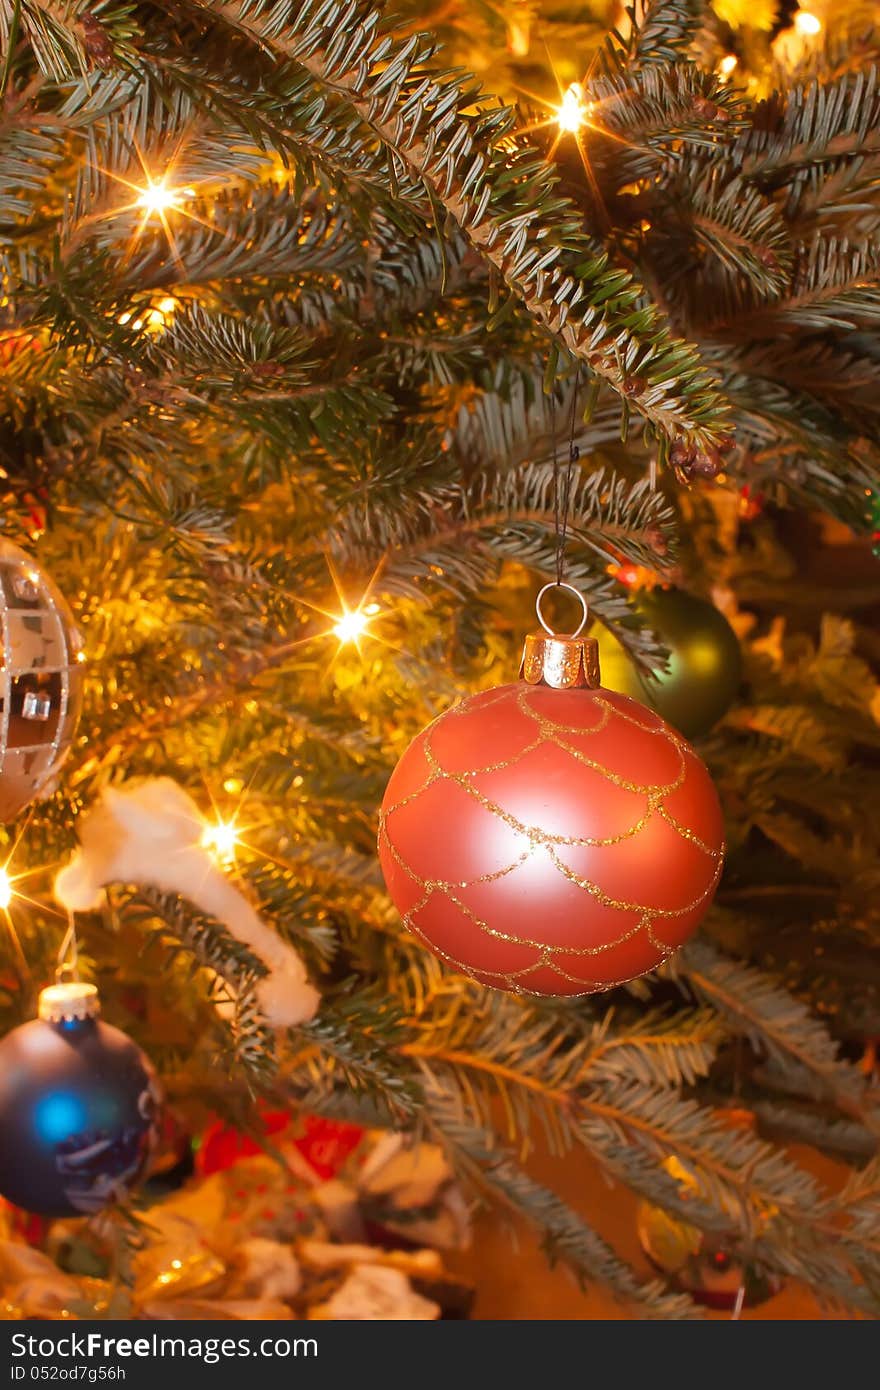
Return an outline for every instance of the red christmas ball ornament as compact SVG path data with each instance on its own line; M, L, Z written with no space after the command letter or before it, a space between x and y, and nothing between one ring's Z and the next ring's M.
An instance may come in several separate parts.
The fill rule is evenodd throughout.
M684 738L643 704L600 686L597 643L590 637L553 634L541 616L541 590L537 613L546 629L527 638L519 681L468 697L434 721L410 745L391 776L380 813L379 856L388 889L406 925L445 961L483 984L513 992L552 996L587 994L608 989L653 970L693 933L711 903L723 863L723 823L717 795L705 766Z

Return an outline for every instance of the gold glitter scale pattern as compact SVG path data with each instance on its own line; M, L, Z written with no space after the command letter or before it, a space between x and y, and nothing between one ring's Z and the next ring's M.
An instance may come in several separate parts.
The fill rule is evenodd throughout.
M640 703L606 689L557 691L520 682L470 697L440 717L413 741L391 778L380 815L379 853L388 886L407 928L456 969L484 984L518 993L578 996L605 990L654 969L692 933L711 903L723 866L722 820L715 792L704 765L683 738Z

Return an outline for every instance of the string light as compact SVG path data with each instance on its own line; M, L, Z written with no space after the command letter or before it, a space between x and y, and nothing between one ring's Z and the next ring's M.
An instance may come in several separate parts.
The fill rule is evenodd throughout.
M369 622L366 612L359 609L345 611L333 627L333 633L342 643L351 641L357 643L358 639L365 633Z
M729 78L738 64L738 58L734 53L728 53L720 61L718 65L718 71L722 78Z
M373 636L369 625L381 612L380 604L369 599L381 565L376 570L352 608L347 601L340 578L332 558L328 553L326 558L338 605L331 609L316 606L315 610L328 619L330 625L321 631L321 637L335 636L340 645L353 644L360 655L360 640L365 634Z
M562 103L556 111L556 116L561 132L569 134L577 134L587 122L592 108L586 101L583 86L578 82L573 82L563 94Z
M508 48L512 56L522 58L527 57L530 50L530 32L527 17L521 21L514 19L509 23L507 35L508 41Z
M158 331L168 326L178 306L178 302L174 297L165 296L154 305L144 308L140 313L138 317L134 317L132 311L125 311L118 316L117 322L122 326L130 323L134 331L139 331L145 327L153 331Z
M822 20L816 15L808 10L797 10L792 17L791 28L781 30L773 41L772 50L776 61L783 65L795 68L809 60L815 51L817 39L823 28Z
M235 859L235 852L239 839L235 822L220 820L213 824L205 824L200 844L222 863L229 863Z
M167 238L176 264L182 269L182 264L175 242L171 221L172 213L200 225L214 229L198 212L184 207L185 201L198 199L197 187L172 182L174 170L170 163L158 177L150 171L142 151L135 144L135 153L143 171L143 182L135 182L108 169L100 170L108 177L121 185L131 193L131 200L108 211L104 216L114 216L134 211L141 213L138 224L132 233L132 244L136 243L150 223L159 222ZM138 329L146 325L162 327L159 315L174 312L155 307L134 325Z
M12 883L5 867L0 868L0 909L5 910L9 908L13 895Z
M157 304L146 311L145 320L147 327L157 331L168 326L178 306L175 298L166 295Z
M156 214L160 216L169 210L178 206L181 195L181 191L170 190L164 178L160 180L150 180L137 199L137 205L145 209L148 215Z
M804 10L798 10L793 17L793 24L798 34L805 37L812 37L819 34L822 28L821 20L811 12Z
M279 186L286 186L290 183L291 177L291 168L279 158L275 158L268 170L268 180Z

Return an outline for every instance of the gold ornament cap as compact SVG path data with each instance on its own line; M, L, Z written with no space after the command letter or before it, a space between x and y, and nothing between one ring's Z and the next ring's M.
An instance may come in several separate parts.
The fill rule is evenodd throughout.
M531 685L543 685L558 689L584 688L595 689L600 686L599 648L596 638L580 636L588 618L588 606L582 594L570 584L559 582L545 585L537 596L536 613L543 629L526 636L519 677ZM545 620L541 607L544 596L551 589L563 589L575 595L582 605L582 619L576 630L569 634L557 634Z
M97 1018L100 1014L100 1002L97 989L93 984L70 980L44 988L40 994L38 1004L38 1017L42 1020L51 1023L59 1023Z

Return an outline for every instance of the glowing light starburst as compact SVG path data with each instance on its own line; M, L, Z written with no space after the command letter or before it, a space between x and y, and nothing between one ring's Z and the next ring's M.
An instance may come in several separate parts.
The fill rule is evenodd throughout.
M203 816L199 843L219 866L225 869L237 867L240 850L248 857L266 857L253 837L273 823L269 820L255 819L253 815L246 814L246 806L250 796L250 782L232 774L223 780L223 792L235 800L218 803L206 781L205 788L212 810Z
M47 873L52 866L40 866L17 873L11 872L12 857L18 842L4 864L0 867L0 911L10 922L10 908L16 902L46 908L44 904L30 897L24 886L26 880Z
M140 213L140 219L132 234L129 255L149 224L159 221L176 264L183 267L173 233L172 220L181 217L212 230L211 224L185 205L187 201L197 198L197 189L182 182L177 166L182 154L180 145L165 162L161 172L150 168L142 151L135 145L135 153L142 169L142 179L124 177L109 169L100 169L101 173L129 191L132 196L130 201L101 211L99 218L113 217L130 212Z
M325 557L333 586L336 601L332 607L317 604L300 595L279 589L292 602L326 621L326 626L311 626L307 634L273 648L273 659L278 661L302 647L318 640L335 637L338 645L328 664L327 671L331 671L337 659L346 647L354 646L360 656L362 639L367 638L393 650L399 649L372 629L372 622L384 614L380 604L370 599L384 564L381 558L358 601L353 605L349 604L331 554L327 553Z
M25 905L34 907L53 916L64 917L63 913L42 898L31 897L25 881L34 877L42 877L52 872L56 865L41 865L19 872L12 872L12 861L30 820L29 816L7 855L6 861L0 868L0 921L6 930L18 961L22 978L30 978L30 968L17 933L12 910L17 906Z
M136 201L138 206L144 208L148 215L161 215L171 209L178 207L184 195L182 190L176 190L169 187L165 178L158 180L149 180L147 185L141 192Z
M376 634L371 629L371 624L381 611L379 604L369 599L382 567L382 561L377 567L357 603L350 605L345 595L341 581L332 557L328 554L326 558L338 605L336 609L326 609L310 603L305 603L306 607L320 614L328 620L329 626L320 636L334 636L339 644L337 655L345 646L353 645L360 655L362 641L365 637L376 638Z
M602 119L603 107L607 109L615 97L594 101L588 96L589 71L582 81L576 81L563 88L551 59L550 65L559 93L559 104L549 102L546 98L520 87L523 94L546 109L549 115L523 127L519 133L525 134L555 126L557 132L547 152L549 160L554 160L560 142L574 140L585 174L601 216L606 216L603 201L590 164L588 138L590 132L624 145L632 147L629 142L612 130Z
M333 627L334 635L342 642L355 641L366 631L368 620L360 610L352 610L344 613Z
M592 103L587 102L583 86L578 82L572 82L563 94L562 101L556 112L556 117L560 130L564 134L576 134L588 123L593 110Z
M201 838L201 844L220 863L227 864L235 861L236 849L240 841L237 824L233 821L225 821L220 819L212 823L206 823Z
M333 627L333 633L341 643L350 642L357 644L359 639L368 631L370 621L379 611L379 604L370 604L365 607L358 607L354 609L345 609Z

